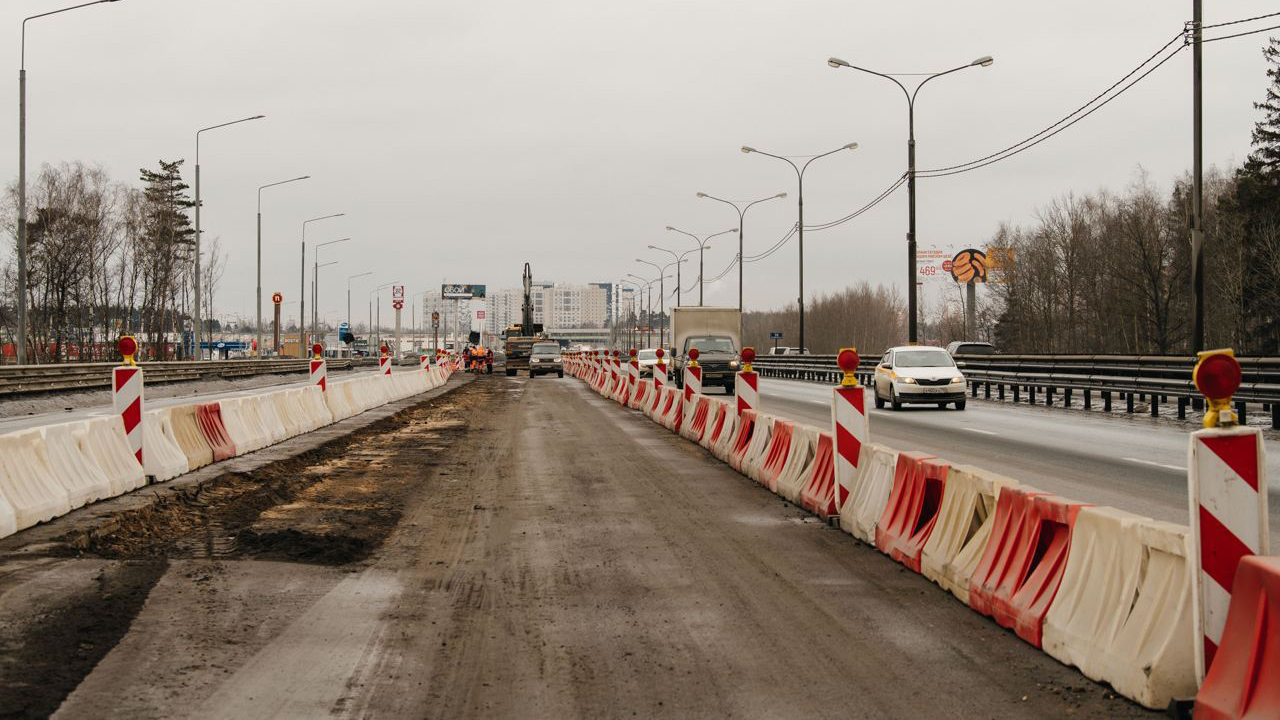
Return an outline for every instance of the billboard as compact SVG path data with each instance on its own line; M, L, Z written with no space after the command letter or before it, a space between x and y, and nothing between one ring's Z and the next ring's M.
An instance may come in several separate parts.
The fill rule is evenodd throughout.
M486 298L486 286L482 284L442 284L441 297L447 299L461 299L482 298Z

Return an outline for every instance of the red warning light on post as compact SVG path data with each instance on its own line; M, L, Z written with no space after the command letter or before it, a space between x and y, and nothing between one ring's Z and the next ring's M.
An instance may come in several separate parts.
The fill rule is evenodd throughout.
M1229 351L1213 351L1204 355L1193 371L1193 381L1199 391L1211 400L1229 399L1241 384L1242 374L1240 364Z
M637 355L637 350L634 348L630 349L629 349L628 353L631 358L635 358Z
M860 358L855 349L849 348L844 348L839 353L837 357L837 363L840 369L847 373L856 371L860 363Z
M385 354L389 353L389 347L385 345L381 347L381 351L384 355Z
M138 347L135 338L131 336L123 336L118 341L117 348L121 355L127 358L136 355Z
M656 348L655 353L656 357L660 360L664 357L665 353L662 348Z
M313 344L312 349L313 355L318 358L322 355L323 351L323 347L321 343Z
M696 348L691 348L688 353L689 359L692 361L696 362L700 356L700 351Z
M741 358L743 363L748 364L752 363L756 358L756 353L753 347L744 347L741 353Z

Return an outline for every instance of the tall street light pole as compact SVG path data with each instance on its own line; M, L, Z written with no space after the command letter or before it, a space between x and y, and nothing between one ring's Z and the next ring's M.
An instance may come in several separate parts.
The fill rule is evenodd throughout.
M203 337L203 316L201 310L201 170L199 155L200 135L205 132L242 123L265 118L265 115L256 115L199 129L195 134L194 201L194 290L195 296L193 310L194 324L195 360L203 360L201 345Z
M1191 226L1191 238L1192 252L1191 263L1193 300L1192 337L1192 354L1203 351L1205 342L1204 333L1203 191L1202 94L1202 0L1193 0L1192 41L1193 107L1192 113L1193 151Z
M743 278L745 261L744 248L745 214L753 205L775 199L782 199L788 197L784 191L769 197L753 201L730 201L701 192L697 192L696 197L711 199L732 206L737 212L739 216L739 250L737 260L739 268L739 300L738 307L740 314L744 311L743 294L744 282ZM739 204L745 202L744 206Z
M320 248L330 245L345 242L351 240L350 236L336 240L330 241L316 245L313 251L313 271L312 294L313 307L312 320L312 329L313 333L316 331L319 319L318 312L318 268L324 266L319 264L318 259Z
M300 347L303 348L303 357L305 357L306 339L306 321L305 304L306 292L305 269L306 239L307 226L311 223L344 216L345 212L313 218L303 221L302 228L300 275L300 290L299 297L300 301L299 330Z
M27 363L26 345L27 335L27 249L26 226L26 93L25 48L25 29L28 21L66 12L94 5L119 1L115 0L97 0L26 17L22 20L20 38L19 107L19 146L17 232L17 259L18 269L16 306L18 317L17 335L15 339L17 364Z
M799 281L798 310L799 344L802 353L806 347L805 341L804 306L804 258L803 175L811 163L818 159L834 154L843 150L854 150L859 146L855 141L836 149L809 158L799 167L791 158L760 151L748 146L742 146L741 151L746 154L755 153L781 160L790 165L797 174L798 186L798 216L797 227L799 251Z
M735 228L728 230L701 236L690 233L671 226L666 226L666 230L676 232L687 236L693 239L698 245L699 257L699 273L698 277L699 289L699 307L703 306L704 268L703 255L703 251L709 247L709 240L720 235L738 232L740 228Z
M351 280L358 278L367 276L372 274L372 270L347 277L347 307L346 320L349 327L351 326Z
M262 316L262 191L268 188L308 179L310 175L306 175L286 180L272 183L258 187L257 216L257 268L256 301L257 312L256 357L261 358L263 354L262 346L263 338L262 327L263 323Z
M380 291L398 284L397 282L392 282L377 287L370 291L369 298L369 339L373 339L374 331L373 298L375 294L380 294ZM380 340L380 327L377 335ZM379 325L380 323L380 306L379 309Z
M318 296L316 293L316 281L315 277L319 274L317 269L338 264L340 261L332 261L318 264L313 272L312 294L313 292L312 332L313 338L320 338L318 323L322 316L317 312L318 304Z
M907 237L908 251L907 284L909 296L908 301L908 342L913 345L918 343L917 318L917 274L916 201L916 170L915 157L916 145L914 135L914 103L920 89L932 79L972 67L988 67L993 64L993 57L984 56L966 64L927 76L911 91L892 75L856 66L837 58L830 58L827 63L834 68L846 68L856 70L887 79L895 83L903 92L908 104L908 168L907 173L908 195L908 228Z
M681 266L685 261L686 256L700 249L697 248L688 250L682 253L677 253L668 249L655 246L649 244L648 249L656 250L668 253L673 257L673 263L667 265L668 268L672 264L676 265L677 272L676 307L682 306L682 293Z

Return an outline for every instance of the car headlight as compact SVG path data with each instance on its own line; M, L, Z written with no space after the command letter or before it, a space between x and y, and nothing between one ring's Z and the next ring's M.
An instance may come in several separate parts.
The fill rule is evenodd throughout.
M905 384L916 384L916 380L914 378L906 377L897 378L898 381Z
M731 369L737 369L740 365L739 361L735 360L731 360L728 364Z
M965 384L965 379L962 377L958 377L951 379L951 385L961 384Z
M557 357L552 360L552 362L559 363L561 363L563 358Z

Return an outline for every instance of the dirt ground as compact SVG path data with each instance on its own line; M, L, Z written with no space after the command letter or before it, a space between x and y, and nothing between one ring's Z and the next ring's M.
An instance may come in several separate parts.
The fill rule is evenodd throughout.
M780 500L653 423L597 397L571 378L509 378L495 373L315 449L250 471L219 474L195 488L72 527L55 539L0 556L0 717L234 717L1138 717L1151 715L1054 661L885 557Z

